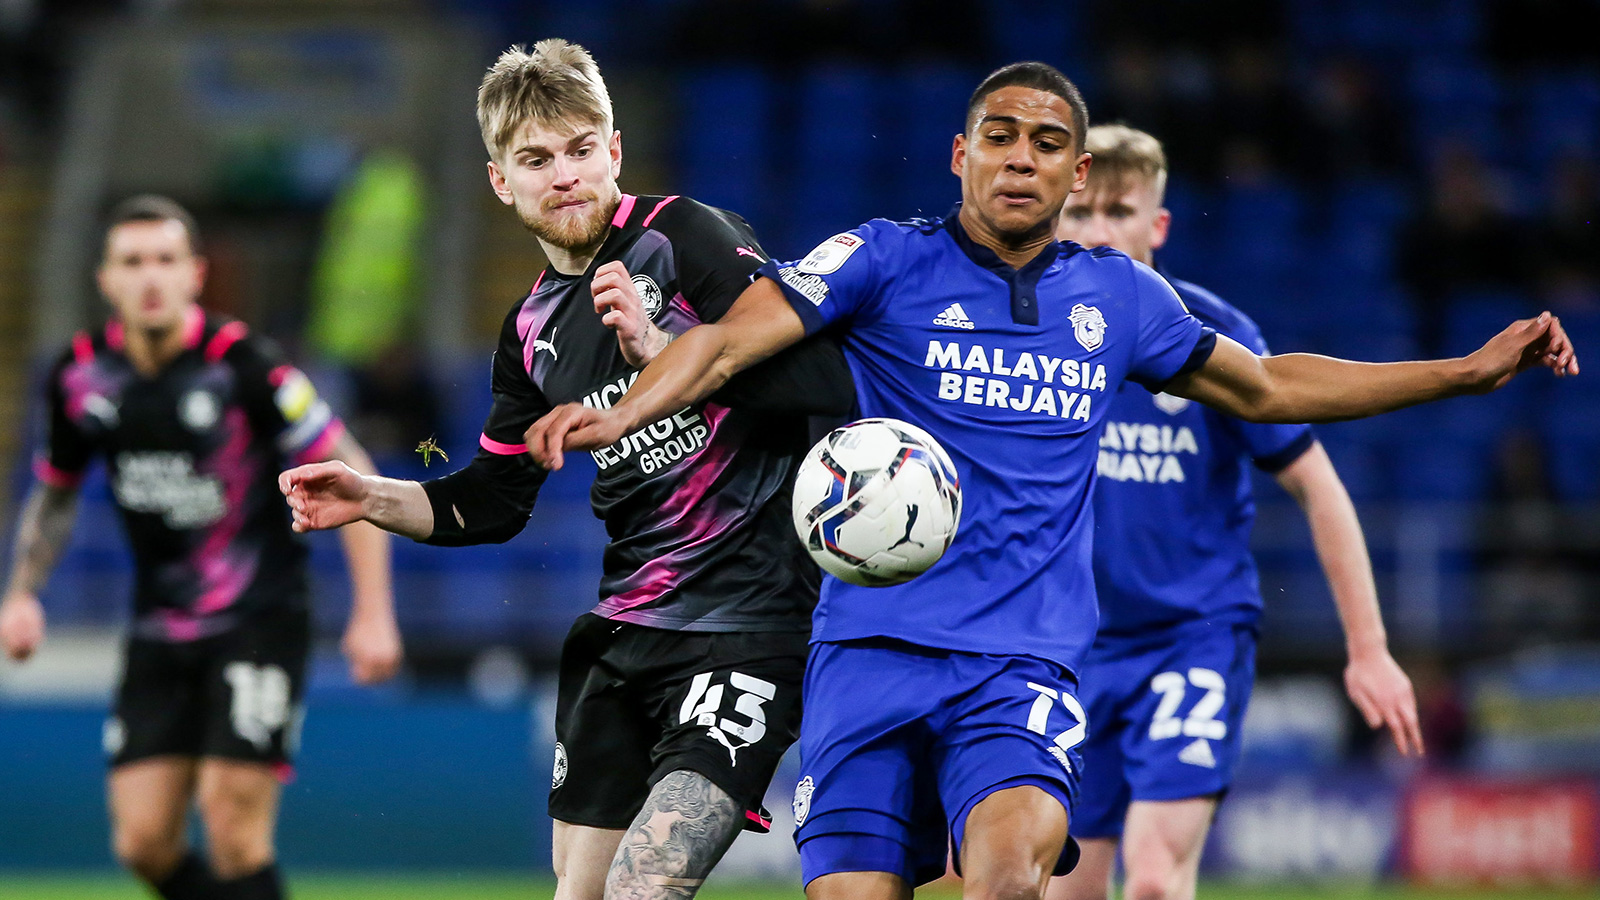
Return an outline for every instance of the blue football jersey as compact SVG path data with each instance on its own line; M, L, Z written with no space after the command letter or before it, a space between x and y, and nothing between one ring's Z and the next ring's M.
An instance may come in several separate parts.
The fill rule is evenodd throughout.
M1097 614L1091 563L1092 495L1100 432L1112 398L1125 379L1158 386L1206 360L1216 335L1187 313L1173 289L1154 271L1113 250L1054 243L1019 271L968 238L953 212L947 218L900 223L876 220L825 241L799 262L766 265L760 273L779 282L810 334L827 328L838 335L855 379L861 415L897 417L926 429L949 451L961 479L964 509L958 534L940 562L909 584L865 589L827 577L814 619L813 639L826 642L886 636L929 647L973 653L1037 656L1076 669L1096 630Z
M1099 442L1098 481L1094 503L1096 521L1094 569L1100 599L1101 635L1147 634L1150 630L1197 619L1220 624L1256 624L1261 608L1258 577L1249 546L1255 512L1250 465L1275 473L1301 456L1314 442L1309 426L1249 423L1190 401L1125 385L1114 395ZM1193 284L1170 280L1192 314L1209 327L1263 356L1268 351L1256 323L1215 295Z

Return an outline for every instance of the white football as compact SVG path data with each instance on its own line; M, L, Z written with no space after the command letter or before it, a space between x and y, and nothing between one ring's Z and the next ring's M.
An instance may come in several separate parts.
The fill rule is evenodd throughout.
M810 450L798 471L793 490L792 513L797 533L820 568L853 585L884 586L907 582L932 566L951 544L960 521L961 503L959 477L949 456L931 435L914 425L888 417L859 420L831 432Z

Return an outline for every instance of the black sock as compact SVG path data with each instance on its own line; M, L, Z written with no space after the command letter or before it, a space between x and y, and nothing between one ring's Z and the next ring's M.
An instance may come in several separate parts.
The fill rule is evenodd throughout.
M215 900L218 882L204 859L191 850L181 860L173 872L153 887L164 900Z
M270 864L255 872L238 879L216 882L215 897L219 900L285 900L286 894L282 886L276 864Z

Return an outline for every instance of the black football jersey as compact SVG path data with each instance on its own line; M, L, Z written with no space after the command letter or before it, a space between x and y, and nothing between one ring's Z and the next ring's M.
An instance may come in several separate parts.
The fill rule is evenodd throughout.
M185 322L185 350L153 378L141 376L124 353L123 328L115 321L98 333L79 333L48 376L48 433L33 465L40 480L59 487L76 487L94 456L103 456L114 500L131 542L135 564L135 634L163 640L189 641L226 631L268 604L302 608L307 605L306 546L290 527L291 515L275 483L278 472L298 462L323 459L344 428L301 371L286 363L271 343L250 334L242 322L210 317L193 307Z
M793 533L789 481L808 447L807 422L794 403L728 400L721 394L649 425L592 454L598 469L591 493L593 510L609 530L596 615L663 629L705 631L807 630L820 576ZM624 195L608 238L585 274L571 277L548 268L505 320L492 368L493 405L475 463L497 473L489 482L505 493L536 492L545 475L525 453L525 430L555 406L573 401L607 409L621 398L639 374L623 357L615 334L594 310L590 286L596 267L619 260L628 270L649 317L662 329L676 333L724 315L767 258L747 224L738 216L685 198ZM810 390L853 390L842 355L830 343ZM781 392L805 392L807 385L789 384Z

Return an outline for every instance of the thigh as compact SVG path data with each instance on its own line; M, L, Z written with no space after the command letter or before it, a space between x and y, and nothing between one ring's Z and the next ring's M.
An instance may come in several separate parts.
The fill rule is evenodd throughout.
M558 820L553 823L552 848L552 863L558 882L554 900L602 900L607 874L625 831L615 829L605 829L573 824Z
M124 666L112 713L104 727L103 745L113 769L141 760L160 757L198 758L203 750L205 714L204 667L196 646L132 637L125 646Z
M933 741L928 717L943 702L936 672L944 663L942 656L862 642L815 644L805 678L805 714L801 730L801 778L795 794L794 808L803 877L809 886L830 875L865 872L885 873L907 884L919 884L944 874L948 842L945 819L928 750ZM842 883L849 887L856 879L830 879L815 890L829 894Z
M796 740L800 726L802 685L809 643L806 633L683 633L637 628L631 636L635 657L654 661L629 675L639 682L646 710L660 731L651 753L651 787L674 771L689 771L702 776L738 803L746 830L770 831L771 816L761 805L771 778L786 751Z
M183 840L188 811L195 785L198 760L192 757L147 757L117 766L108 775L108 805L114 835L124 839L137 834L144 840L179 843Z
M1046 900L1107 900L1111 894L1111 879L1117 855L1118 841L1113 838L1080 838L1078 840L1081 852L1080 861L1070 874L1053 878L1046 894ZM1074 830L1078 827L1074 821Z
M1167 875L1174 875L1192 885L1197 873L1202 850L1218 803L1211 796L1172 801L1136 801L1130 806L1122 848L1125 867L1131 878L1144 871L1150 870Z
M1172 640L1142 653L1143 678L1128 677L1127 683L1132 686L1127 706L1129 725L1122 736L1126 775L1134 801L1164 801L1216 795L1228 789L1240 751L1243 720L1254 678L1254 635L1246 629L1190 629L1174 634Z
M1082 764L1078 748L1088 733L1087 716L1077 698L1075 680L1064 667L1033 657L960 656L957 677L966 690L944 713L937 740L939 791L945 809L951 813L947 824L959 863L969 814L991 795L1017 788L1033 788L1052 799L1051 804L1027 804L1019 814L1040 813L1037 832L1045 835L1049 821L1059 815L1063 830L1076 801ZM1056 874L1065 874L1076 863L1077 847L1063 835L1054 845Z
M577 620L564 643L560 664L555 730L555 756L548 810L552 818L572 825L609 830L626 829L648 794L652 769L651 751L658 738L658 730L629 688L626 670L615 657L615 641L625 626L588 613Z
M230 631L213 639L206 665L204 689L206 698L203 756L271 766L280 779L288 780L302 722L306 670L310 644L310 620L304 612L272 611L242 622Z
M209 831L224 829L242 836L254 835L269 838L275 822L281 794L281 782L274 767L267 764L215 757L202 759L198 767L197 794L200 809Z

